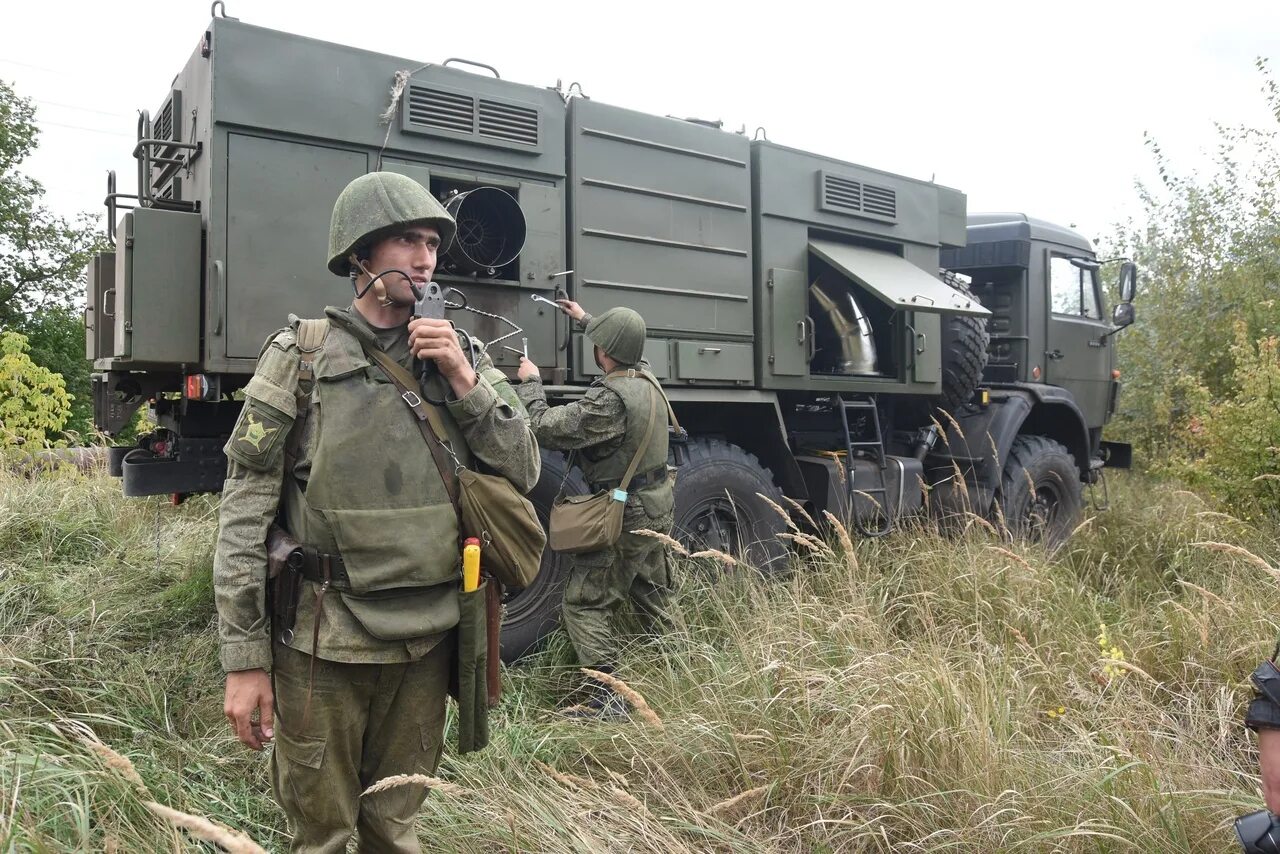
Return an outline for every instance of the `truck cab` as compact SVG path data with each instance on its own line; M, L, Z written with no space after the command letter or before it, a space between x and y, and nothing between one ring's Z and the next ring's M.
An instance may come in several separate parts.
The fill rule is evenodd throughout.
M1101 430L1115 410L1120 388L1113 334L1133 321L1132 284L1121 286L1122 300L1108 320L1099 262L1090 241L1072 229L1019 213L977 213L969 215L966 247L941 251L942 267L969 276L973 293L991 313L989 357L982 379L991 388L1026 386L1035 390L1051 387L1065 391L1073 402L1087 435L1087 458L1079 463L1102 459ZM1121 282L1133 282L1133 265L1126 263L1121 270ZM1085 470L1085 482L1092 482L1096 465Z

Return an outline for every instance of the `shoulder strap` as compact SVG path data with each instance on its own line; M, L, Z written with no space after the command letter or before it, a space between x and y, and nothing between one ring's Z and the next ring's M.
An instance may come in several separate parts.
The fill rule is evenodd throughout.
M286 473L291 475L296 459L304 425L310 413L310 400L314 387L314 355L322 348L330 327L328 318L312 319L300 319L293 315L289 315L290 326L296 325L296 342L300 352L299 365L295 395L297 403L295 420L286 439L285 451Z
M649 418L645 434L634 455L618 488L625 493L636 472L640 460L647 448L657 421L658 411L656 405L655 395L651 392L649 396Z
M370 348L362 340L361 345L365 352L384 373L401 394L402 399L415 415L416 423L426 442L455 510L459 512L459 487L456 469L459 465L455 458L453 466L445 456L445 438L447 434L437 411L431 406L425 403L415 389L417 382L409 372L383 352Z
M670 424L675 428L677 433L684 432L664 391L661 386L653 376L647 372L633 368L617 369L601 378L606 381L615 377L641 378L645 380L656 389L661 396L666 406Z

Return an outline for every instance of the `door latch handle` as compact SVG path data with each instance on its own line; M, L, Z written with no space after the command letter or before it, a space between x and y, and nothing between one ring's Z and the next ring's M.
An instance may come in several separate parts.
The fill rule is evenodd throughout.
M1053 360L1059 360L1065 358L1065 354L1056 348L1055 350L1046 352L1045 354L1048 359Z

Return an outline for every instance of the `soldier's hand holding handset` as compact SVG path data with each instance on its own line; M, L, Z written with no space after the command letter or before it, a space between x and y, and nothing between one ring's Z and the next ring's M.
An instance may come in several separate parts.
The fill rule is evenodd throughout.
M416 358L423 360L433 360L440 372L449 383L456 397L460 398L469 392L476 384L476 374L458 342L458 333L448 320L416 317L409 321L409 346Z

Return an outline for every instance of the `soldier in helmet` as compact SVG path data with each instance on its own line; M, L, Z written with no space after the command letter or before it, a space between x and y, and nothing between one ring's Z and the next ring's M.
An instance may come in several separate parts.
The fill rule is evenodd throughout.
M537 367L527 359L521 359L517 389L541 446L572 452L592 491L618 488L635 453L641 451L637 473L628 485L622 536L614 546L595 552L574 555L564 594L562 620L582 665L608 673L615 667L620 650L618 634L611 622L617 610L629 600L647 629L666 627L672 583L665 548L655 538L629 533L642 528L669 534L673 524L673 479L668 470L667 398L641 358L647 330L639 313L619 306L592 318L577 303L567 299L557 301L593 344L595 362L604 373L578 402L549 407ZM605 686L596 686L584 707L588 715L609 718L626 716L625 702ZM645 445L652 401L661 417Z
M396 173L371 173L355 179L341 193L333 209L327 267L334 274L350 278L356 294L351 307L326 309L324 319L297 321L269 337L245 393L244 409L225 449L228 459L214 569L221 663L227 675L224 711L241 742L255 750L274 740L271 770L274 791L294 830L291 851L344 852L354 832L361 851L419 852L413 821L425 791L406 785L361 798L363 789L389 775L433 772L440 759L460 574L458 526L444 480L405 400L374 362L377 350L409 369L415 358L432 363L420 385L421 398L442 417L450 450L464 466L475 457L525 492L537 482L540 458L528 425L473 368L447 320L411 318L415 287L430 281L438 255L454 236L455 224L443 207L417 182ZM265 536L277 517L306 553L293 626L274 628L266 609Z

